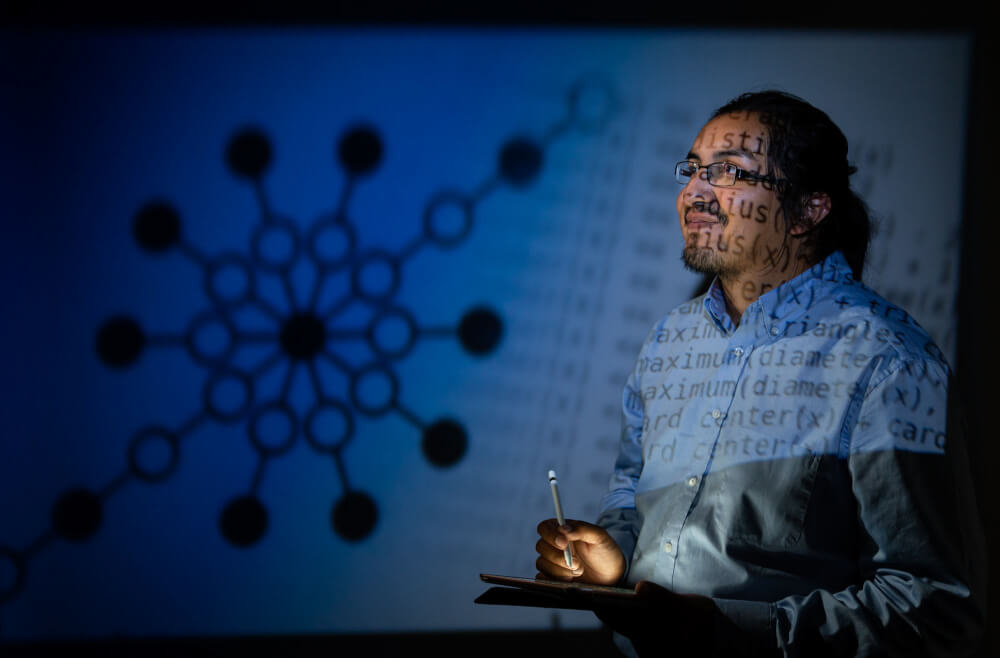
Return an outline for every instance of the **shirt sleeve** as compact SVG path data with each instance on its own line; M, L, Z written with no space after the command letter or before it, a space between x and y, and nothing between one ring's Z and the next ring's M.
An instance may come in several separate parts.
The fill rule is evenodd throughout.
M622 424L616 461L609 485L609 490L602 501L601 512L596 523L606 529L622 551L626 561L625 579L626 579L642 521L635 507L635 491L642 469L642 451L641 440L644 410L640 385L634 369L628 379L622 395Z
M716 599L721 614L719 648L724 655L849 656L965 656L978 649L985 622L985 543L974 497L958 405L949 392L947 368L936 361L897 362L851 406L841 446L857 508L858 582L838 592L817 590L768 603Z

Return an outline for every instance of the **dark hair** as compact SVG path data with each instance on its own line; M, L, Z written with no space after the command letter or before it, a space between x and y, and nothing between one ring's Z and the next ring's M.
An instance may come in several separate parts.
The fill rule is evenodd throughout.
M850 189L849 178L857 170L847 162L848 143L842 132L825 113L798 97L776 90L742 94L716 110L713 119L726 114L755 113L768 132L767 156L769 173L788 182L779 188L782 210L788 228L806 223L803 215L804 203L813 193L825 193L830 199L831 209L828 215L815 227L798 236L805 240L812 260L817 263L838 250L842 251L856 278L861 281L873 225L866 204Z

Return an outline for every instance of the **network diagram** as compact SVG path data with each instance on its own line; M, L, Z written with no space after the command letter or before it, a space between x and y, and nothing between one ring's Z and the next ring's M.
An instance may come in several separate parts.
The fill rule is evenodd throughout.
M501 312L484 304L465 309L455 327L419 327L414 311L397 301L405 262L420 250L434 247L444 250L460 246L474 229L477 206L501 185L524 189L537 179L545 163L545 149L570 130L597 134L617 110L614 89L601 78L585 78L570 86L566 96L567 113L538 137L512 136L501 145L493 174L469 192L445 188L430 195L422 211L422 234L399 251L359 247L357 221L350 211L351 196L364 179L374 176L383 158L384 143L377 127L363 122L346 128L334 148L345 182L336 207L305 227L273 210L262 185L273 159L273 147L263 129L241 128L226 144L223 158L230 172L252 186L260 213L245 252L208 256L184 237L181 215L170 202L157 199L145 203L132 218L132 233L137 247L150 255L176 249L199 269L207 308L193 315L182 334L156 333L128 314L110 316L96 329L95 350L102 365L124 373L148 351L178 345L206 373L200 392L202 408L178 424L149 424L133 432L126 449L127 470L100 489L68 488L58 496L50 511L50 528L23 549L0 545L0 568L10 576L0 582L0 610L27 586L30 559L54 540L81 544L95 535L105 521L104 504L128 481L165 483L178 468L186 440L205 423L241 425L258 461L249 490L234 495L218 514L218 531L234 547L252 547L268 533L269 511L258 486L269 462L287 453L302 439L314 453L333 460L342 492L330 507L330 529L346 542L361 542L373 532L379 517L377 500L351 480L342 455L347 446L358 439L357 417L376 419L395 413L417 430L423 455L434 467L450 468L462 460L470 443L465 424L452 416L426 420L405 405L403 385L394 366L427 338L455 338L467 355L484 356L498 349L505 329ZM314 400L304 413L294 408L288 397L298 372L306 372ZM339 324L346 308L357 303L368 307L370 318L363 328ZM365 343L369 357L359 366L338 353L338 344ZM295 286L291 272L304 261L310 264L316 278L307 291ZM250 368L237 363L236 351L250 344L268 353ZM347 291L332 301L323 301L324 284L335 276L348 280ZM261 293L259 283L266 277L279 283L285 299L281 306ZM240 311L250 308L269 321L269 328L240 326ZM261 380L278 372L281 383L277 394L263 394ZM336 388L320 374L320 366L340 374Z

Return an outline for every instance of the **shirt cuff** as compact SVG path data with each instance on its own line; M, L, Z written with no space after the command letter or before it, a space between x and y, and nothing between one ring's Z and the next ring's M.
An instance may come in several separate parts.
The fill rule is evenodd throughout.
M636 530L638 523L638 511L633 508L612 508L601 513L596 524L604 528L616 543L624 556L626 564L625 571L619 584L623 584L627 581L633 553L636 542Z
M714 655L721 656L743 656L764 657L781 656L782 652L778 646L775 627L775 604L767 602L714 598L718 612L715 616L714 631L715 648Z

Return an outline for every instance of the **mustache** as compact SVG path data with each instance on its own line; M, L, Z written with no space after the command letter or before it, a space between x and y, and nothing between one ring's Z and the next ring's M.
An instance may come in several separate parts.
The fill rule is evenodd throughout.
M729 221L728 215L721 210L721 206L716 198L708 202L699 200L692 203L690 210L695 210L700 213L705 213L716 217L721 225L726 226Z

